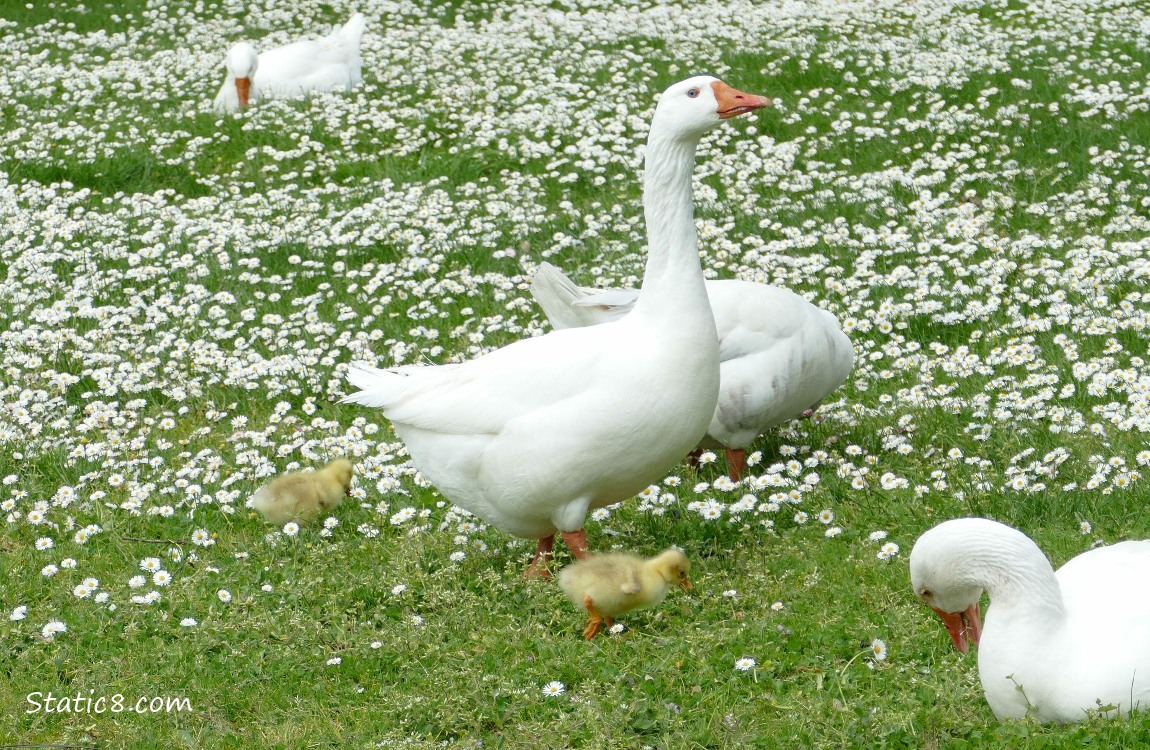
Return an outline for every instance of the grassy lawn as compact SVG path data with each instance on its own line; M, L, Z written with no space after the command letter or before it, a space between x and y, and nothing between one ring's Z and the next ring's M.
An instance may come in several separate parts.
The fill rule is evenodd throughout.
M1149 10L1129 2L739 3L565 0L257 4L62 0L0 6L0 353L0 744L98 748L509 747L714 748L1017 748L1136 747L1150 743L1150 716L1061 727L996 720L983 699L974 655L956 654L944 629L910 592L906 560L917 535L946 518L982 514L1022 528L1058 565L1095 544L1150 536L1144 473L1150 463ZM645 494L587 520L591 546L651 553L678 544L690 557L695 590L623 618L625 631L585 642L582 617L553 585L521 577L534 548L451 507L411 466L402 444L377 412L338 404L351 360L396 364L460 361L548 328L526 289L539 261L558 263L580 284L637 285L645 258L638 175L655 95L675 80L706 71L778 105L719 128L700 147L695 204L705 274L786 285L839 317L857 349L855 373L815 416L760 438L745 482L724 484L724 461L674 468ZM356 10L365 12L364 84L353 91L261 103L238 116L211 111L228 45L245 38L273 45L325 33ZM287 535L263 524L244 503L272 475L339 456L357 464L352 496L326 522Z

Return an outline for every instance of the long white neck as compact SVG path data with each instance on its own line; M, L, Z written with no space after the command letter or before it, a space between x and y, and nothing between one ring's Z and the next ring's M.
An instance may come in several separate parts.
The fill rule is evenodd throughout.
M954 574L964 581L979 585L987 591L991 604L988 617L997 612L1000 617L1009 609L1014 617L1034 615L1052 624L1061 620L1065 611L1059 583L1047 558L1038 546L1024 534L1012 528L1000 524L976 520L970 525L955 525L956 539L965 553L963 561L953 563Z
M694 223L692 176L698 138L667 135L656 123L650 133L646 152L643 188L643 200L648 238L648 258L640 294L634 311L642 315L653 314L664 317L672 313L673 309L696 311L701 304L709 311L698 252L697 235Z
M1047 617L1053 616L1062 617L1064 610L1060 587L1049 562L1041 550L1028 539L1023 538L1016 543L1005 543L997 549L983 549L981 576L994 609L1001 611L1005 609L1033 611Z

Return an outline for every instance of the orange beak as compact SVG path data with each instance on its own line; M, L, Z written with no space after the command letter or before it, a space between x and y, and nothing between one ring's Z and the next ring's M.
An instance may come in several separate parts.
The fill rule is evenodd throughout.
M720 81L715 81L711 83L718 105L717 111L721 119L727 119L772 105L772 101L768 98L739 91Z
M678 586L685 592L690 590L694 588L692 583L688 578L684 578L679 581Z
M251 79L246 77L244 78L236 78L235 81L240 109L248 107L251 85Z
M971 642L977 646L979 642L981 633L981 626L979 604L976 602L961 612L948 613L932 607L942 620L956 647L960 652L965 653L969 650Z

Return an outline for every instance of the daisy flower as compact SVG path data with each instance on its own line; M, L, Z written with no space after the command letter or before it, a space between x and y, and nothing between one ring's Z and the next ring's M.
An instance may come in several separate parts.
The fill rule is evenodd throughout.
M48 537L40 537L35 543L36 549L40 551L50 549L54 547L54 540Z
M625 629L625 626L620 622L615 622L608 630L609 633L615 635L622 633Z
M835 518L835 515L833 511L829 509L823 509L819 514L819 521L824 524L829 524L833 522Z
M140 568L145 571L154 572L161 568L162 564L159 558L153 557L143 558L139 564Z
M1089 521L1084 520L1080 524L1080 530L1083 535L1087 535L1092 533L1092 526Z
M289 522L283 526L282 530L283 534L287 536L292 537L298 534L300 528L298 524L294 522Z
M27 605L22 605L16 607L9 616L9 621L19 621L25 619L27 611Z
M155 572L152 577L153 584L159 586L166 586L171 583L172 578L171 574L161 569Z
M875 661L884 661L887 657L888 650L884 641L883 640L875 638L869 646Z
M66 632L67 628L66 624L58 620L51 620L42 627L42 635L46 638L53 638L57 633Z
M750 657L742 657L735 661L735 669L739 671L748 671L754 668L757 664L756 660Z
M205 547L212 546L215 542L210 532L205 529L200 529L196 529L192 534L192 541L194 545Z
M566 691L566 686L561 681L551 681L545 685L542 689L543 694L548 697L553 697L561 695Z
M231 601L233 597L231 593L228 590L222 589L217 591L217 596L221 602L227 603Z
M180 625L183 627L194 627L198 625L198 622L195 618L187 617L180 620Z
M899 553L900 549L896 543L890 542L885 543L877 554L878 559L883 560L887 560Z

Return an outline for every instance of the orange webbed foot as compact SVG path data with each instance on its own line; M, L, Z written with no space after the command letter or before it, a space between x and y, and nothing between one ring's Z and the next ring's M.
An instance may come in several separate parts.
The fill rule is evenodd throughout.
M583 633L586 640L591 640L598 632L604 620L603 616L595 609L593 601L589 595L584 598L584 605L591 616L589 621ZM608 617L608 627L611 625Z

